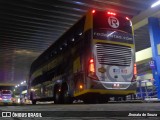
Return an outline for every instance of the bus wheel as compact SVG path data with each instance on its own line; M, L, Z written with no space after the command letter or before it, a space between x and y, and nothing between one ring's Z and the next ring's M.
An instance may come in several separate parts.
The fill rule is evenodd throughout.
M123 96L123 100L126 101L126 96Z
M36 105L36 100L32 100L32 105Z
M63 94L63 102L66 104L71 104L73 102L70 96L71 95L69 95L67 90L65 90Z
M67 83L64 83L62 86L62 100L64 104L69 104L73 103L73 101L69 93L69 92L68 88Z
M114 97L114 101L119 101L119 97Z
M61 93L62 92L58 91L58 88L55 92L54 97L54 102L55 104L59 104L62 103L61 97Z
M97 104L99 102L97 100L89 99L83 99L83 102L86 104Z
M102 103L107 103L109 99L108 97L104 96L99 96L98 101L99 103L104 104Z
M98 103L98 101L97 97L89 96L90 95L86 96L83 100L84 103L87 104L94 104Z

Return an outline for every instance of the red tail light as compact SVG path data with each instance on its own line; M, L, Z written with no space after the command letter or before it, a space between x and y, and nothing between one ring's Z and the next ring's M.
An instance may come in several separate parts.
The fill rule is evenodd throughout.
M89 77L95 80L98 80L98 77L96 76L95 69L95 63L93 58L92 57L89 61L89 74L88 72Z
M133 77L132 82L136 81L137 72L137 68L136 64L134 64L134 68L133 73L134 73Z
M89 64L89 72L91 73L95 73L95 72L94 59L92 59L94 58L90 59Z
M134 75L137 75L137 67L135 63L134 66Z

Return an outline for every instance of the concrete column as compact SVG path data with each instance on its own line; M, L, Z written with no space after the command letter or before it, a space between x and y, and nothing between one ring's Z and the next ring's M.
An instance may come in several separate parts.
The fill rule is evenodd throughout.
M158 99L160 99L160 55L158 55L158 46L157 46L160 42L160 29L159 20L158 18L150 17L149 19L148 17L149 32L150 36L150 40L151 44L152 52L153 57L152 58L154 62L155 66L156 67L152 69L153 76L155 80L156 90L157 88Z

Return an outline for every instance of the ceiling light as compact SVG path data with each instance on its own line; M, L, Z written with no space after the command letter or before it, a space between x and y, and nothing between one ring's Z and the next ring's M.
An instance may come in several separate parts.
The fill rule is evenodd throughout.
M160 0L156 2L151 5L151 8L155 7L159 5L160 5Z

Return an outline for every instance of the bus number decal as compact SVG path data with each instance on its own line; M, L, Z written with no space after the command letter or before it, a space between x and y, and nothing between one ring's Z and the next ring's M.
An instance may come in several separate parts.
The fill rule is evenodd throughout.
M124 74L127 74L127 69L113 69L113 72L116 74L122 74L120 73Z

